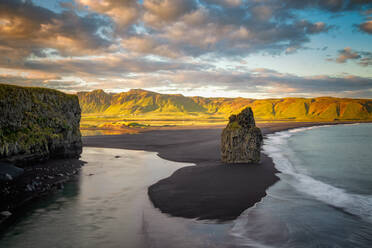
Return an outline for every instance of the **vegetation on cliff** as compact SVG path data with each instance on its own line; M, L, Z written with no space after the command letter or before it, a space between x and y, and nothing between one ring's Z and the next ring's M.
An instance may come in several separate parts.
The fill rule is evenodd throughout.
M263 121L280 120L303 121L333 121L338 120L342 121L349 120L372 120L372 99L356 99L325 97L309 98L256 99L236 98L218 98L186 97L182 95L162 94L138 89L126 92L114 94L108 94L101 90L97 90L90 92L79 92L78 95L83 114L91 115L114 116L122 115L128 117L160 119L165 118L190 118L225 119L232 114L236 114L246 107L251 107L255 114L256 120Z
M81 152L82 143L79 127L81 112L76 94L70 95L54 90L42 88L32 88L22 87L0 84L0 159L15 160L24 160L43 159L56 156L61 157L71 157L78 156Z

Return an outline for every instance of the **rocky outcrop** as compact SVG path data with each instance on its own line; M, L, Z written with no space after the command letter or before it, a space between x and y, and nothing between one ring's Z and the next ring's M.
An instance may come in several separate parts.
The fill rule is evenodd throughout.
M42 88L29 88L0 84L0 159L17 163L36 160L44 160L53 157L78 157L82 150L81 134L79 128L81 112L77 96L65 94L61 92L54 90Z
M221 158L222 162L227 163L258 163L260 160L260 153L263 137L260 129L256 127L253 112L251 108L247 107L237 115L230 116L228 124L222 133L221 140Z

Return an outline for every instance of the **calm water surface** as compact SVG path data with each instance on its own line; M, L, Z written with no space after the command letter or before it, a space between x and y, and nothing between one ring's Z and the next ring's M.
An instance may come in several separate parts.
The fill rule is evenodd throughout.
M0 240L0 247L14 248L39 247L37 248L64 247L78 248L87 247L91 248L98 247L186 247L224 247L225 237L231 224L217 224L167 216L153 207L147 196L147 187L161 179L167 177L179 168L193 164L177 163L161 159L154 153L150 152L115 149L91 148L84 148L81 160L88 162L82 169L80 176L74 181L67 184L63 191L52 197L38 203L31 212L10 229Z

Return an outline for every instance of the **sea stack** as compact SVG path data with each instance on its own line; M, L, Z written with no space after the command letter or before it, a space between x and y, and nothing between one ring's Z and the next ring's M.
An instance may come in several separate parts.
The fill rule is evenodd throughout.
M222 162L227 163L259 163L260 159L260 152L262 144L263 137L260 129L256 127L253 113L252 108L248 107L243 110L237 115L231 115L229 118L229 122L222 132L221 139L221 158Z

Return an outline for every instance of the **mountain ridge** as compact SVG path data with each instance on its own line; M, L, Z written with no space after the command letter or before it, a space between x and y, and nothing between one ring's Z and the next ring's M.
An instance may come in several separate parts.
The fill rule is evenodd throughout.
M162 94L155 92L139 89L133 89L126 92L116 93L107 93L102 90L96 90L89 92L79 92L77 93L83 114L119 115L130 116L140 116L144 117L149 116L202 116L210 118L225 118L232 114L238 113L245 107L249 106L253 109L256 120L293 120L297 121L304 120L322 120L326 121L335 120L372 120L372 99L360 99L328 97L304 98L289 97L287 98L277 98L259 99L245 98L203 97L197 96L189 97L178 94Z

